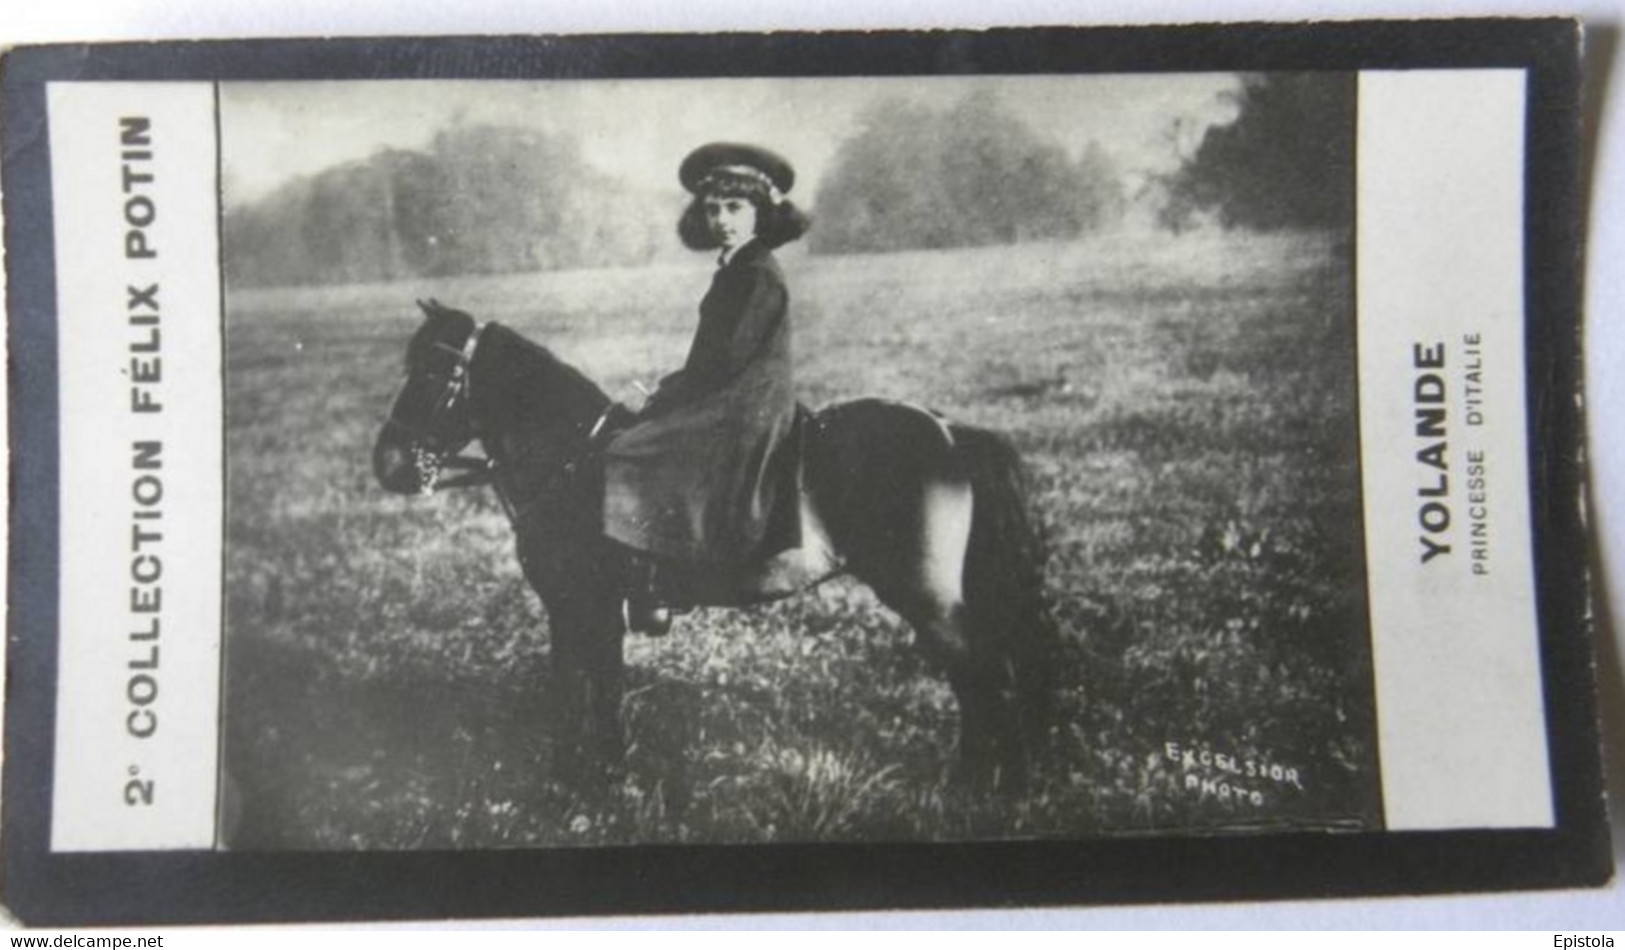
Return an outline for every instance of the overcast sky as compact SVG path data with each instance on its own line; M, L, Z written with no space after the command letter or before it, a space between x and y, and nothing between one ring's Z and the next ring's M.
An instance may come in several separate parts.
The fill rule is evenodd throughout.
M975 89L992 88L1002 103L1040 133L1052 136L1075 156L1091 141L1100 142L1129 174L1169 168L1175 159L1167 131L1179 123L1190 145L1208 125L1234 116L1222 93L1238 84L1231 73L1121 76L1056 76L705 80L459 81L298 82L226 84L222 88L223 161L228 203L256 200L293 178L366 157L386 147L419 148L452 122L497 123L574 134L592 163L640 188L676 188L676 167L689 149L712 140L748 141L772 148L793 161L799 176L794 195L807 205L837 147L852 133L859 112L881 98L899 98L946 109Z

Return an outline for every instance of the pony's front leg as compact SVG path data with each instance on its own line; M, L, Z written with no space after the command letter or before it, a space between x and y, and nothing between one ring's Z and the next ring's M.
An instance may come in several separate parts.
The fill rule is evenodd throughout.
M624 687L623 626L619 608L620 600L613 560L576 549L566 554L562 545L530 545L523 560L531 583L541 595L548 615L554 702L555 761L562 778L569 784L602 784L623 761L624 739L620 713Z
M547 604L552 632L551 658L554 687L557 692L556 756L561 775L570 783L601 784L619 767L625 751L620 712L624 684L623 631L615 601L603 598L573 596L561 602L551 601Z
M597 484L591 476L577 475L576 489L538 499L515 523L519 557L525 576L542 600L549 621L555 771L565 783L583 789L602 788L623 763L625 744L620 713L624 690L623 621L621 615L621 563L612 544L603 538L597 516L602 504L584 488Z
M586 747L593 760L612 771L618 771L623 765L626 746L622 712L625 667L623 646L624 628L617 597L595 599L588 616L581 622L586 688L585 709L587 722Z

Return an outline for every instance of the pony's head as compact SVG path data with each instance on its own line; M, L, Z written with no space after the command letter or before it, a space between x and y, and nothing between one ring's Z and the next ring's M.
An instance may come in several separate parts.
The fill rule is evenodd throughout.
M436 488L444 464L472 441L474 433L467 401L468 365L476 328L473 317L432 300L418 303L426 318L409 343L405 363L406 376L375 444L373 459L374 474L384 489L401 494L427 494Z

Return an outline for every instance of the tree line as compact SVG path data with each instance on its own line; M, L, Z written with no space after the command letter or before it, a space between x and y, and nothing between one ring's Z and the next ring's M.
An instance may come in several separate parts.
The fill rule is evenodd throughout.
M1124 177L1103 148L1091 142L1077 157L1006 110L992 93L976 93L941 111L902 100L880 101L863 114L814 191L812 253L860 253L1074 239L1116 225L1133 200L1152 202L1157 222L1176 232L1205 222L1250 229L1349 226L1353 211L1354 81L1347 73L1246 75L1234 95L1235 120L1210 127L1171 172L1153 178L1137 197L1128 195ZM237 285L312 284L640 264L673 251L676 196L638 191L592 167L570 135L491 125L459 125L443 130L422 150L390 150L289 183L257 202L228 209L225 218L228 277Z
M257 202L228 209L225 218L228 277L241 286L384 281L406 277L498 273L644 263L671 241L669 223L649 209L666 207L657 196L638 193L587 164L573 138L525 129L476 124L440 131L424 151L394 149L291 182Z
M1158 220L1178 232L1207 217L1228 228L1261 229L1351 227L1354 207L1355 120L1356 92L1353 73L1273 73L1242 76L1241 88L1232 95L1238 113L1234 121L1208 128L1193 153L1183 157L1178 168L1155 183L1162 191Z
M974 93L950 109L937 111L902 101L884 101L860 117L858 132L841 146L816 195L817 228L812 233L812 250L847 253L974 246L1076 238L1119 220L1126 204L1121 177L1106 153L1093 143L1074 161L1059 144L1044 138L1003 109L990 93Z

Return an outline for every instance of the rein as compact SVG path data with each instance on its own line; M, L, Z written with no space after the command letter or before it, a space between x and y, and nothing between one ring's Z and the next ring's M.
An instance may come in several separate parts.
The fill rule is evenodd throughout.
M494 488L511 522L517 523L535 502L517 507L497 480L498 461L488 456L474 456L461 453L438 455L431 449L419 449L420 455L432 457L417 459L418 464L435 472L443 468L459 470L458 474L431 483L434 491L490 485ZM443 414L469 398L470 368L483 328L474 330L461 350L440 342L433 343L435 348L451 355L456 361L451 378L423 427L414 427L391 417L384 423L406 433L415 445L437 446L439 439L433 434L433 423ZM600 445L600 440L619 411L625 413L625 408L611 400L605 407L559 468L557 482L566 483L573 479L580 467ZM538 492L538 498L548 493Z

